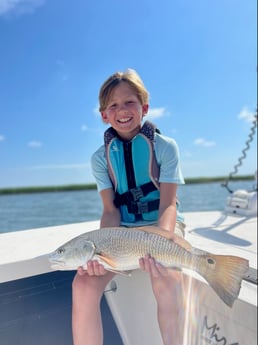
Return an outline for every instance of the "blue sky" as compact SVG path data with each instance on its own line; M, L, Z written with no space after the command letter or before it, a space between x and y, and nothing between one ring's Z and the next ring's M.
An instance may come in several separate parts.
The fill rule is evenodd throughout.
M163 133L174 138L179 146L184 177L211 176L228 176L237 162L250 132L251 120L256 108L257 76L257 5L255 0L160 0L111 0L107 1L67 0L0 0L0 187L58 185L94 182L90 166L90 155L103 143L103 133L106 128L97 112L99 86L112 73L130 68L136 69L144 81L150 95L150 105L149 120L154 121ZM256 133L238 174L253 174L257 166Z

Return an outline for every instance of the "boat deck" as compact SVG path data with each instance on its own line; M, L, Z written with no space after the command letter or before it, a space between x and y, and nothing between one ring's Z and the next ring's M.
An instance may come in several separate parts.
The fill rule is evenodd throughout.
M75 272L52 272L46 255L65 242L82 233L99 228L99 221L90 222L22 231L11 233L0 234L0 345L71 345L71 283ZM254 345L257 329L257 218L228 215L218 212L185 213L187 227L186 232L186 239L195 247L219 254L237 255L248 259L251 269L249 273L250 277L243 282L239 297L230 311L225 307L202 279L193 275L200 283L200 289L206 290L204 300L200 301L200 316L209 324L218 327L224 332L217 336L228 340L229 344L234 343L245 344L240 341L241 333L245 332L248 345ZM157 345L161 344L158 328L155 319L155 302L152 295L147 275L143 272L135 271L131 277L116 276L108 287L101 305L103 317L105 340L104 345ZM207 344L199 340L205 338L213 344L209 336L201 334L197 341L189 339L187 345L198 344ZM223 330L223 326L233 321L236 332L232 335ZM134 308L140 306L137 317ZM246 323L248 323L248 332L246 332ZM108 305L112 311L111 315Z

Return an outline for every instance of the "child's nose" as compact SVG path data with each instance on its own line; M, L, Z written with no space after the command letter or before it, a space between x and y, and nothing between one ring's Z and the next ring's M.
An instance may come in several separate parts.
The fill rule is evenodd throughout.
M117 109L118 113L119 112L127 110L127 108L126 104L120 104Z

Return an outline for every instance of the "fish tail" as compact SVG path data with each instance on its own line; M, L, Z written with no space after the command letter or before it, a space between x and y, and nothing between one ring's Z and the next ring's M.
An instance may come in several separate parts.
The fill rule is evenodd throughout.
M206 262L205 268L200 273L207 281L221 299L230 307L232 307L234 302L238 297L240 291L241 285L242 280L249 267L248 260L236 256L222 255L208 254L208 252L205 256Z

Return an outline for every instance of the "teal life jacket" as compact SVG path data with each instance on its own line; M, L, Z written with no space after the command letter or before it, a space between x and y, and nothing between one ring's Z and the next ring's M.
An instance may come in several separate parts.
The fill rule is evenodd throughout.
M115 193L114 205L120 208L122 221L127 222L134 222L138 220L155 221L158 219L158 211L160 198L159 185L159 167L155 157L154 146L155 132L160 132L152 123L146 121L137 135L129 142L123 141L112 127L106 130L104 134L104 138L109 175L112 182Z

